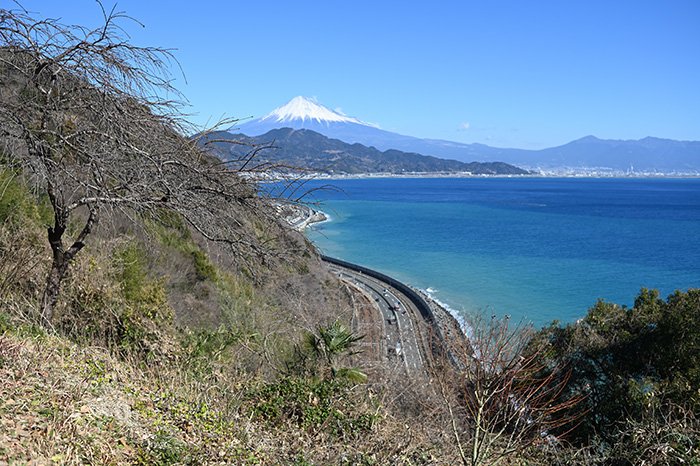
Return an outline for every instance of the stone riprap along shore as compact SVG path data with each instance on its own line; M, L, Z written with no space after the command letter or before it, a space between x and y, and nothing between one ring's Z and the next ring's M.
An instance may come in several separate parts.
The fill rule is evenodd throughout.
M285 202L279 202L276 207L280 216L296 230L298 231L302 231L311 224L318 223L328 220L327 215L321 211L313 209L309 206Z

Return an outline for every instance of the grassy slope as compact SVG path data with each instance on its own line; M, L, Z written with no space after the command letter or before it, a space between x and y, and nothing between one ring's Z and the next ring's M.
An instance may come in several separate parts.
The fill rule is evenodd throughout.
M345 450L350 446L346 436L372 430L373 418L381 416L370 410L357 420L358 425L346 427L341 437L311 422L305 425L290 419L273 419L268 424L259 413L273 404L261 396L263 383L255 380L210 376L200 380L175 362L166 366L141 367L137 364L115 358L103 349L77 345L57 336L21 331L0 336L0 395L0 457L8 461L66 464L138 464L207 463L242 464L277 463L288 464L316 457L325 462L330 456L323 449Z
M296 250L294 257L267 264L236 263L224 252L200 242L177 220L142 227L108 225L77 258L63 291L52 330L36 325L37 307L49 259L41 224L47 220L45 206L30 193L19 177L2 171L3 194L0 200L0 341L0 460L15 464L191 464L426 464L445 457L440 438L428 433L425 427L389 407L389 394L376 384L358 384L330 377L321 362L311 359L301 343L305 334L338 319L349 323L352 313L350 298L339 284L322 270L303 239L284 235L277 240L282 248ZM249 217L249 225L264 220Z

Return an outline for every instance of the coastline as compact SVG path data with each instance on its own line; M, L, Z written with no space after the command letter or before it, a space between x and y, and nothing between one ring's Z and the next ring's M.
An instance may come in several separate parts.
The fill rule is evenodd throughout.
M312 173L305 175L302 179L311 180L347 180L370 179L391 179L450 178L492 178L496 179L507 178L521 179L526 178L539 178L610 179L693 179L700 178L700 173L693 172L689 173L637 172L623 172L602 170L598 171L583 170L579 171L575 169L560 171L552 171L534 168L530 169L530 174L474 174L470 172L418 172L396 173L381 172L373 173L342 174Z
M453 309L433 296L428 290L417 288L409 284L403 284L408 288L417 293L429 306L433 311L436 323L441 328L447 333L452 333L456 328L463 336L464 334L457 311ZM330 221L331 217L321 210L317 210L305 205L294 205L295 211L302 217L294 219L285 218L297 231L302 231L309 226ZM394 277L389 277L397 281Z
M302 221L298 223L295 227L298 231L302 231L313 224L317 224L329 221L330 217L323 212L315 209L308 208L307 212Z
M372 300L378 303L383 299L388 302L388 311L379 303L377 309L390 324L394 321L399 329L409 330L409 335L402 336L399 330L396 347L400 348L406 344L406 337L412 341L405 349L411 348L414 355L410 357L414 362L410 367L417 368L416 359L420 361L421 357L414 354L421 345L428 362L433 359L429 356L445 355L454 363L461 360L470 347L468 338L457 318L424 291L417 289L375 270L363 266L327 256L321 255L320 259L331 268L342 270L338 275L350 277L349 283L353 285L362 284L361 289L372 288L371 282L377 283L374 288L378 298ZM407 312L414 324L407 322L399 323ZM390 332L385 329L382 334L387 331L387 338L391 339ZM404 306L402 313L397 312ZM384 291L382 298L381 291L382 287ZM416 342L422 342L419 346Z
M442 339L448 336L452 338L456 332L463 338L465 335L458 313L447 305L436 298L427 290L420 289L408 284L403 284L415 292L426 302L433 312L433 316L435 319L435 323ZM298 231L302 231L309 226L330 221L331 217L324 212L304 205L294 205L295 209L301 216L301 218L293 219L285 219Z
M459 318L455 311L432 296L430 292L403 283L392 277L387 278L394 280L413 292L420 299L425 303L430 310L430 317L423 316L447 352L453 356L462 349L468 346L468 339ZM305 205L291 205L295 218L284 217L286 221L297 231L302 231L311 225L331 221L330 217L322 211L314 209ZM419 335L423 341L430 341L431 335Z
M463 324L460 320L450 308L434 298L425 290L413 288L429 306L433 314L435 330L443 344L455 360L457 355L463 353L465 348L469 348L469 340Z

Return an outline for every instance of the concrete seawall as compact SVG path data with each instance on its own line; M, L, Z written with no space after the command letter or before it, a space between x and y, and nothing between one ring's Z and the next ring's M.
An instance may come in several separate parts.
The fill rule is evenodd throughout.
M433 325L435 320L432 310L426 301L413 290L406 285L393 278L374 270L338 259L322 255L321 259L326 262L341 266L355 271L360 272L389 284L407 297L416 307L427 322Z
M422 335L422 340L427 343L431 351L437 355L447 356L454 365L460 358L459 353L463 353L463 349L468 347L468 342L457 320L446 310L433 301L429 302L411 287L385 274L366 267L323 255L320 256L322 261L357 272L361 273L390 285L405 296L416 308L437 337L438 343L429 335Z

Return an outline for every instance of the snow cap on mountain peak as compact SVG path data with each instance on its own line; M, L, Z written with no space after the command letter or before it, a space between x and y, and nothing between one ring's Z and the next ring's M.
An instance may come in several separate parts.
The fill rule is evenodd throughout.
M277 108L261 119L261 121L272 120L278 122L287 122L295 120L310 121L314 120L320 123L337 122L353 123L372 126L355 118L349 117L338 112L332 110L320 104L314 99L301 96L297 96L284 105Z

